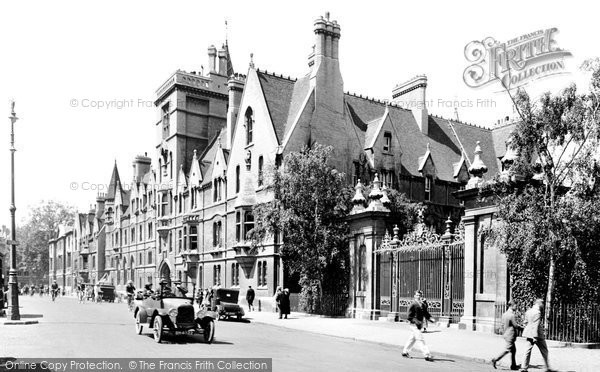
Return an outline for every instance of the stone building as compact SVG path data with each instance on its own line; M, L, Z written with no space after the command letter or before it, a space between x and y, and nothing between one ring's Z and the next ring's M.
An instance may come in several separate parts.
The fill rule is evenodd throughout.
M133 163L133 180L123 185L115 164L108 191L86 217L79 216L79 227L73 231L80 272L85 273L84 267L118 286L132 279L138 288L147 282L157 283L160 278L180 281L190 289L218 286L240 288L243 295L249 284L254 288L263 308L269 308L276 285L293 287L296 280L287 274L279 256L281 236L271 236L261 249L252 249L245 235L254 227L253 206L272 197L265 188L267 168L280 165L284 155L316 142L334 146L333 166L346 174L348 185L369 184L378 176L385 187L397 189L412 199L426 205L425 222L440 229L448 214L457 222L463 210L461 203L453 194L469 183L470 155L478 142L484 150L481 157L491 174L498 173L505 150L505 133L431 115L426 106L427 77L418 76L394 86L388 99L376 99L345 91L340 68L341 25L325 16L315 20L313 29L315 45L307 60L307 73L297 79L258 69L251 59L246 75L234 73L227 43L218 50L213 46L208 48L209 73L176 71L156 91L155 152L152 159L146 155L136 157ZM371 255L383 238L383 230L371 228L366 222L354 229L350 238L352 248L357 241L369 242ZM362 261L371 284L378 281L374 262ZM377 310L377 299L372 298L367 306L366 311Z

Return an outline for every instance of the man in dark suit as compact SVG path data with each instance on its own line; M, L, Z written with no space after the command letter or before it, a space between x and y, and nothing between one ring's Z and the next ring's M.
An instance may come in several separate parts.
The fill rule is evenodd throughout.
M496 363L509 353L511 354L511 363L510 370L517 370L520 368L516 363L516 348L515 343L517 336L517 331L520 327L516 322L515 317L516 305L513 301L509 301L507 311L502 316L502 322L504 329L503 337L504 337L506 343L505 348L497 357L492 359L492 365L496 370Z
M534 345L537 345L541 353L545 363L546 371L552 371L549 365L548 358L548 349L545 340L542 318L544 307L544 301L541 299L537 299L531 308L527 311L525 316L527 325L526 326L523 333L523 337L527 338L528 346L525 353L521 371L523 372L527 372L528 368L532 349Z
M251 286L249 286L247 291L246 294L246 298L248 305L249 309L249 313L251 311L253 311L253 302L255 297L255 293Z
M436 322L431 316L428 311L423 305L422 300L422 291L418 290L415 293L413 302L409 308L408 313L408 320L411 324L410 327L412 333L405 346L402 353L403 357L409 358L409 351L411 350L415 343L420 343L422 352L425 356L425 361L433 361L433 358L426 344L421 330L423 327L424 321L428 320L432 322Z

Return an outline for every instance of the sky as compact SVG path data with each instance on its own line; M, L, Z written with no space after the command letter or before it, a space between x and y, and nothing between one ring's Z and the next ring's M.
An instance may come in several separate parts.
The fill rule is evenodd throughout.
M391 98L393 86L418 74L426 74L428 78L427 97L433 104L428 107L430 113L452 119L456 107L461 120L488 128L501 117L514 115L507 95L497 84L475 89L464 84L463 72L469 64L464 55L465 46L472 41L492 37L502 42L537 30L555 27L559 30L555 38L558 46L571 52L573 57L565 59L566 74L532 82L525 88L534 96L546 91L556 92L573 82L585 88L586 76L577 69L586 58L600 56L600 45L592 36L591 27L598 19L590 4L577 1L563 2L541 1L505 1L501 3L430 1L372 1L367 2L297 1L231 1L224 2L188 1L101 1L4 1L0 3L0 116L5 118L0 131L0 185L0 225L10 223L9 206L10 202L9 101L14 98L18 120L15 126L16 151L15 156L17 224L27 217L28 206L50 199L73 205L86 212L99 191L106 191L114 163L118 164L122 182L132 180L132 160L137 155L147 153L153 158L157 142L154 124L157 114L153 105L156 90L175 70L198 71L208 66L207 49L210 44L220 46L226 38L225 19L228 23L228 43L236 72L246 73L252 52L256 68L299 78L308 72L307 57L314 43L313 20L328 11L341 26L340 61L344 90L381 99Z

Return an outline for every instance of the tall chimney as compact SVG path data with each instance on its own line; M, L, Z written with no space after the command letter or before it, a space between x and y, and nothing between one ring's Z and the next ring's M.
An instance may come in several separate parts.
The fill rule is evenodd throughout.
M421 132L427 135L428 133L428 114L426 98L427 77L424 75L418 75L413 78L403 83L396 85L392 92L392 102L411 110L416 122L419 127Z
M138 183L142 181L144 175L150 171L151 162L151 158L141 155L135 157L133 164L133 171L134 179L133 177L134 182Z
M209 69L209 73L216 73L217 71L216 61L217 51L216 47L212 44L208 49Z
M226 149L231 149L233 136L238 117L240 104L245 83L246 76L241 74L236 74L230 78L228 82L229 102L227 117L227 137L224 145Z
M218 52L218 74L220 75L227 76L227 53L224 47L224 45Z

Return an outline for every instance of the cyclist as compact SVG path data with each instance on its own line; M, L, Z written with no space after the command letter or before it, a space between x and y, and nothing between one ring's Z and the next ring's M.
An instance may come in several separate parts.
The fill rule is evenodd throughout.
M133 301L136 289L134 285L132 280L129 280L126 287L127 301L129 311L133 311Z
M58 294L59 288L59 287L56 280L54 280L52 286L51 284L52 300L54 301Z

